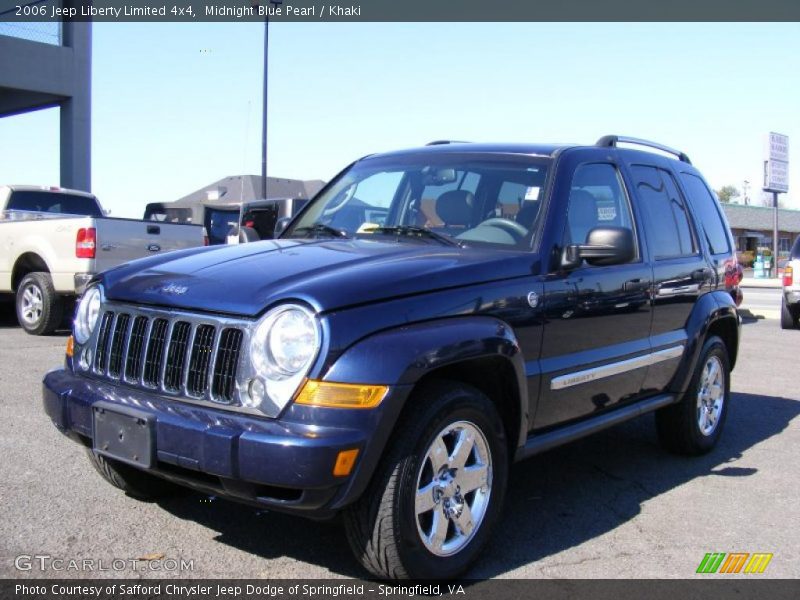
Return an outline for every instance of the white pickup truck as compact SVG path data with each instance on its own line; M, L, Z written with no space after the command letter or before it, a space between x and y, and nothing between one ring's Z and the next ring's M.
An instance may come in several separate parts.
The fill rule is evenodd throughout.
M158 253L204 245L203 226L197 225L148 222L140 220L107 217L96 197L90 194L73 190L27 186L0 186L0 294L15 294L18 321L29 334L40 335L50 333L60 326L72 300L81 294L87 282L97 273L129 261Z
M782 283L782 288L781 327L784 329L790 329L797 328L800 324L800 236L798 236L791 250L789 260L784 268Z

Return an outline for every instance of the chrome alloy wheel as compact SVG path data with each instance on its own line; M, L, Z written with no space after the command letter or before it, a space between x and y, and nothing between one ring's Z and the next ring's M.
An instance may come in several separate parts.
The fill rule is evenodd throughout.
M25 322L33 326L41 320L43 312L43 300L42 293L39 287L32 284L28 284L23 291L21 302L20 313Z
M428 550L435 555L445 557L458 553L469 543L479 528L488 508L492 483L492 456L485 436L477 426L467 421L459 421L449 425L436 435L428 449L417 476L415 507L417 529L421 539Z
M704 436L709 436L716 430L723 408L725 389L725 375L721 360L716 356L711 355L702 370L697 397L697 420L700 431Z

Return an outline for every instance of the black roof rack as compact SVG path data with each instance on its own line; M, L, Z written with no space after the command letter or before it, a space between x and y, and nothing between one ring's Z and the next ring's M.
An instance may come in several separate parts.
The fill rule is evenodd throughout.
M596 142L596 146L603 147L615 147L620 143L625 143L639 145L657 149L675 156L681 161L686 163L691 164L689 157L683 152L662 144L638 138L623 136L611 135L607 135L602 137Z
M449 144L462 143L470 143L462 140L436 140L426 144L426 146L445 145Z

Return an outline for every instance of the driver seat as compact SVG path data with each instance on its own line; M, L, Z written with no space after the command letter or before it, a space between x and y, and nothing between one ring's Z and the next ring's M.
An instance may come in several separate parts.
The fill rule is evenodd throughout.
M443 223L444 228L448 233L453 232L459 232L468 228L472 219L474 204L474 196L471 192L464 190L451 190L440 195L436 200L435 209L439 218Z

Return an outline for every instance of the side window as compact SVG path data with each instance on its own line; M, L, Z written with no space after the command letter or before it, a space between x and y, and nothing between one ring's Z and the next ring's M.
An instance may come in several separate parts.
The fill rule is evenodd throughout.
M716 200L700 177L690 173L682 172L680 177L686 189L688 199L698 219L712 254L729 253L730 249L727 227L721 216Z
M647 238L655 259L661 259L694 255L697 249L686 208L673 177L669 172L655 167L640 165L633 165L632 170L641 204Z
M614 226L634 229L630 205L617 169L614 165L606 163L593 163L579 166L573 176L570 193L564 244L585 244L588 233L595 227Z

